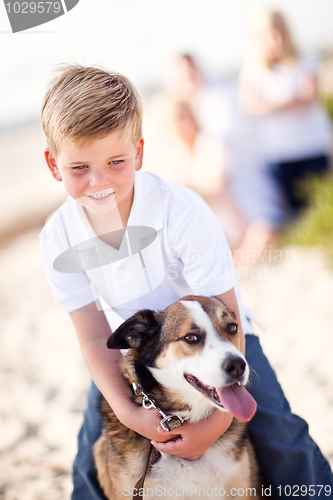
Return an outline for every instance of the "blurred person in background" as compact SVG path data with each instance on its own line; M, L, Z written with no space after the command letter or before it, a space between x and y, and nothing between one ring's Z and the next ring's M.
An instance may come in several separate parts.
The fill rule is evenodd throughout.
M231 188L233 198L245 215L244 233L238 248L234 253L236 264L243 265L253 263L256 257L261 260L269 245L274 243L279 230L284 222L294 219L307 204L308 199L305 183L310 175L321 175L329 169L329 155L331 144L331 126L327 115L317 99L317 82L318 60L312 55L303 55L297 51L285 19L281 13L268 10L260 10L250 17L250 40L248 53L240 73L239 83L240 93L240 104L243 111L243 124L236 142L240 151L237 155L242 157L238 162ZM247 134L248 140L242 140Z
M201 195L213 210L231 246L238 241L240 228L242 227L242 216L226 193L225 184L231 164L231 159L228 151L226 138L233 127L234 115L233 111L236 89L229 82L208 83L194 58L188 54L182 54L175 57L166 65L163 89L154 95L146 109L146 118L144 124L145 136L149 138L146 142L145 158L145 169L160 175L164 179L190 187Z
M329 170L329 156L331 145L331 128L329 119L317 98L317 82L318 62L315 56L298 52L285 19L281 13L267 10L255 13L250 20L250 50L241 72L240 81L241 98L245 111L255 119L258 147L263 156L269 174L278 185L284 205L285 215L294 218L308 202L304 182L309 175L320 175Z

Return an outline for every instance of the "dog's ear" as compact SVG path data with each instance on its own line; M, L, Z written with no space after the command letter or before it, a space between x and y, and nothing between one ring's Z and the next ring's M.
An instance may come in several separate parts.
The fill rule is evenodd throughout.
M111 349L124 349L133 348L135 349L141 347L144 341L152 338L158 333L160 325L159 314L149 310L142 310L137 313L120 325L118 329L110 336L107 342L107 347Z

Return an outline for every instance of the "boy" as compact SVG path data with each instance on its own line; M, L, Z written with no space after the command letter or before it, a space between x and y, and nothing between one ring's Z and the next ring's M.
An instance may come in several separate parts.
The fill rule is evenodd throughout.
M110 318L111 330L107 317L111 307L124 321L141 308L160 310L181 297L190 293L209 296L216 295L235 312L241 331L252 332L249 320L250 314L241 303L229 249L214 217L201 198L188 189L168 183L149 173L141 172L144 145L141 129L142 110L139 97L130 82L123 76L96 68L70 66L54 79L47 92L42 107L42 122L47 141L45 159L54 179L63 182L69 198L49 220L41 233L41 248L47 272L55 297L71 316L85 361L94 381L90 394L84 424L79 435L79 450L74 466L74 484L73 499L87 500L104 498L96 481L90 448L100 433L100 418L96 409L100 390L124 425L149 438L157 449L191 460L198 458L230 425L232 418L229 413L216 411L207 419L196 424L186 424L180 429L166 434L159 425L160 417L156 411L148 411L130 402L131 391L118 371L119 352L106 349L106 341L114 327ZM306 423L291 414L287 403L254 335L247 335L247 358L259 377L252 380L252 392L258 403L258 411L250 427L264 479L275 488L280 485L328 484L330 477L329 466L307 433ZM285 440L294 467L287 467ZM289 424L287 441L283 436ZM241 350L245 351L244 332Z

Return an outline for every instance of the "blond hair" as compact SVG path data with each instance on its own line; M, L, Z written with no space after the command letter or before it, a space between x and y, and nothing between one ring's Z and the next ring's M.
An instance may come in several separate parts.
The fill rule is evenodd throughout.
M274 29L280 33L283 39L284 47L284 59L295 60L297 59L297 50L292 37L287 21L281 12L273 10L260 10L251 15L249 22L250 28L254 33L263 30ZM258 53L253 58L259 64L267 68L271 67L274 63L274 62L267 53L264 46L261 46Z
M41 112L41 120L49 148L56 154L61 143L67 140L79 143L83 140L101 138L112 132L119 132L124 135L130 135L135 144L142 136L142 105L140 97L131 82L125 76L96 67L86 67L74 64L60 67L60 72L51 82L43 100Z

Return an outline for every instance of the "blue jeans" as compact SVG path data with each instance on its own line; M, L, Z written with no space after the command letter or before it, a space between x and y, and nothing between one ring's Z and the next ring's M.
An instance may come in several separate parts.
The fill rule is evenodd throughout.
M252 375L249 390L257 402L258 408L255 416L249 424L250 437L255 448L263 480L266 490L266 497L271 491L271 498L286 498L294 494L304 499L323 498L333 498L333 475L329 465L316 444L309 435L307 425L305 421L291 413L289 405L277 380L276 376L262 350L258 338L254 335L246 335L246 357L252 370ZM100 394L93 382L90 392L83 425L78 436L78 453L74 462L73 471L73 478L74 488L71 500L106 500L98 485L91 449L92 445L99 438L101 431L101 419L98 408ZM318 485L331 486L331 495L327 495L328 489L322 489L320 496ZM306 486L314 485L315 489L307 489L308 493L304 495ZM302 485L303 489L297 490Z

